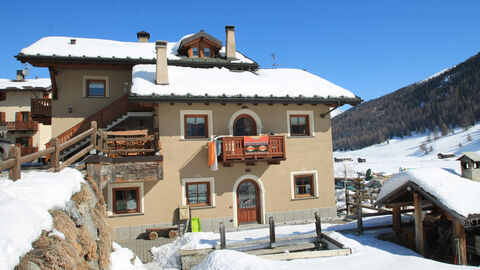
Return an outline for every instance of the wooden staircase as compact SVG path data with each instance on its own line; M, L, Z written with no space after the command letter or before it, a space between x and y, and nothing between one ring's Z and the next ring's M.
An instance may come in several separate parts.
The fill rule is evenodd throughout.
M124 95L99 111L80 122L56 137L58 139L59 145L82 133L91 128L91 122L95 121L99 128L105 128L115 122L120 118L125 119L128 112L150 112L154 109L151 107L144 106L134 103L128 103L128 95ZM78 150L89 142L89 138L86 138L85 140L78 142L69 149L65 149L62 156L66 156ZM47 148L51 147L50 142L46 144Z

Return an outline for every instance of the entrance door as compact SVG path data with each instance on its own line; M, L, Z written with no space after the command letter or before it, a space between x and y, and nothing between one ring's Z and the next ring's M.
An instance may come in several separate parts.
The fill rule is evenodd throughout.
M235 119L233 129L234 136L252 136L257 135L256 123L254 119L250 116L245 114L242 114Z
M238 208L237 212L238 218L238 224L255 222L256 223L260 223L260 213L259 192L258 185L252 180L245 180L240 183L237 189L237 204Z

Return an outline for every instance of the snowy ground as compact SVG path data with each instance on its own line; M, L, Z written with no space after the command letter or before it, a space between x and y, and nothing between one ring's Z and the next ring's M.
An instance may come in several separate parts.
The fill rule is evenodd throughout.
M460 162L455 160L464 152L475 152L480 151L480 123L465 131L461 129L456 129L454 134L450 134L446 136L441 136L435 141L432 135L430 136L432 141L426 144L426 148L432 148L432 151L426 154L420 149L420 145L428 139L428 134L416 135L412 137L405 137L402 139L392 139L386 142L361 149L353 151L336 152L332 153L334 157L349 157L353 158L354 162L334 163L336 177L344 177L344 172L347 168L347 173L358 172L365 173L368 168L375 172L398 173L400 168L408 168L431 167L450 169L460 174ZM456 158L438 159L437 154L449 152L456 154ZM356 163L359 157L366 158L367 163ZM471 141L467 140L469 135Z
M387 269L391 270L400 269L475 269L471 267L465 267L446 264L422 258L414 252L408 249L389 242L376 239L375 235L389 230L370 231L362 236L332 232L331 236L353 250L352 255L326 258L285 261L270 261L251 255L230 250L221 250L213 252L201 263L194 269L205 269L210 270L223 269L238 270L251 269L371 269ZM135 267L130 264L132 268L118 268L114 267L111 269L153 269L157 267L164 268L179 268L178 249L195 249L210 248L219 243L219 235L212 233L189 233L170 244L151 249L157 266L151 264L143 266L137 263ZM227 233L227 244L242 241L250 241L268 238L268 228L248 231ZM315 233L315 224L311 224L276 227L277 237L299 234ZM391 216L386 216L366 219L364 225L369 226L391 223ZM322 224L322 229L328 231L355 228L356 222L340 225ZM406 222L409 217L404 216L403 218Z

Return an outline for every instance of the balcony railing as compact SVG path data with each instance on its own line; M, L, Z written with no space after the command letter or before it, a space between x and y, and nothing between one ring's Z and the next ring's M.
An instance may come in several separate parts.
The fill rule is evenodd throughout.
M21 147L21 156L23 156L28 155L33 153L38 152L38 147Z
M26 131L30 130L31 131L37 131L38 129L38 122L34 121L23 122L15 121L8 121L7 124L7 128L9 131L13 131L17 130Z
M31 99L31 111L32 117L36 116L41 117L51 117L52 99L42 99L34 98L36 99Z
M285 142L285 136L268 136L268 145L264 145L268 148L263 152L249 152L246 148L245 140L244 137L227 137L219 138L222 142L222 152L219 157L219 161L224 163L241 162L266 161L276 163L286 159Z

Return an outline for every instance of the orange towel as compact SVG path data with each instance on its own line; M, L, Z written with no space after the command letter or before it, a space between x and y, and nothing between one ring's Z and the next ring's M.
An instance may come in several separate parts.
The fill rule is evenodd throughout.
M211 166L215 163L216 155L216 146L214 141L208 143L208 165Z

